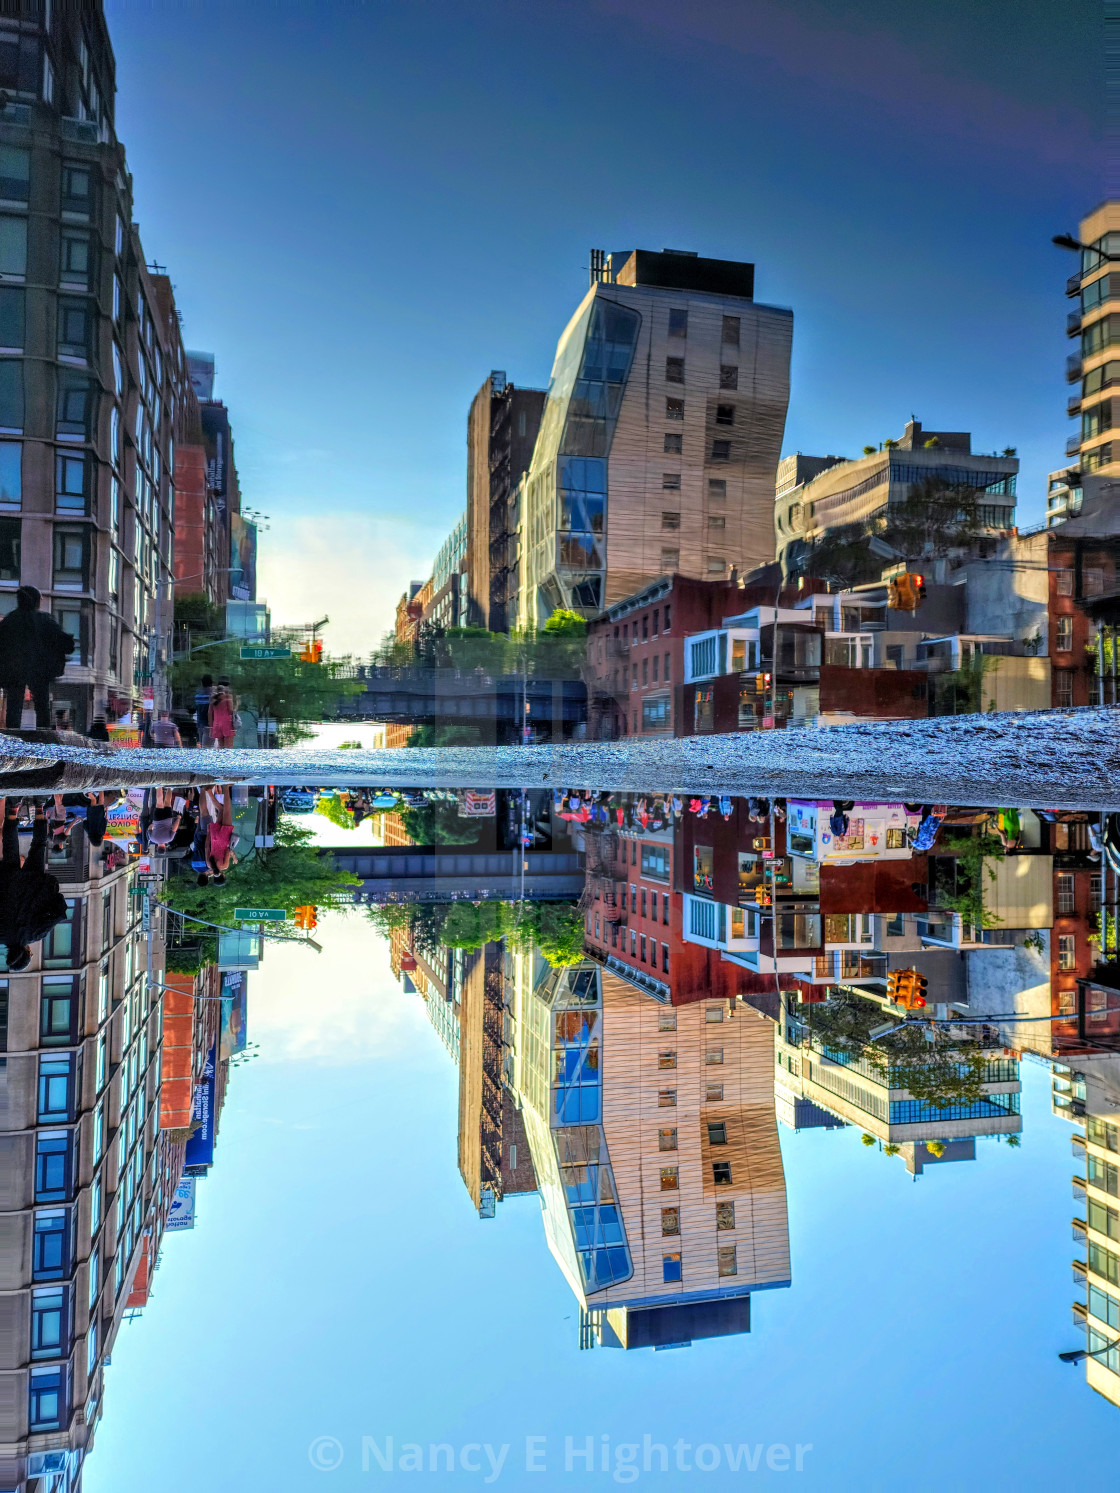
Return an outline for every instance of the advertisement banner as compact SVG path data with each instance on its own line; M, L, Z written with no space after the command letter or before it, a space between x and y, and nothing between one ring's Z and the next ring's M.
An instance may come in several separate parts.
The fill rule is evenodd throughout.
M106 837L125 845L129 846L140 838L140 811L137 805L126 799L120 804L107 810L107 824Z
M195 1091L192 1113L192 1126L196 1127L186 1143L184 1165L188 1168L206 1168L213 1162L215 1142L214 1121L214 1107L216 1060L216 1045L210 1049L203 1072L202 1081Z
M465 790L460 794L458 813L460 817L494 817L496 813L496 795L493 790L487 793L470 790Z
M247 979L244 971L225 971L222 978L220 1053L221 1059L227 1059L243 1051L247 1042L246 1021Z
M193 1176L181 1178L175 1189L171 1203L166 1224L166 1231L173 1231L193 1229L195 1220L196 1180Z
M235 600L256 601L257 527L239 514L234 512L230 517L230 575L231 595Z

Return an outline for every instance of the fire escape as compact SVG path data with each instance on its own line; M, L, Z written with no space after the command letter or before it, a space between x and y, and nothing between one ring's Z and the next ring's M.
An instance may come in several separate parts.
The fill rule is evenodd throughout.
M490 488L489 549L490 562L489 627L491 631L507 631L509 623L510 601L517 588L517 537L511 525L510 501L512 478L512 386L505 385L492 393L490 406L490 429L489 452Z

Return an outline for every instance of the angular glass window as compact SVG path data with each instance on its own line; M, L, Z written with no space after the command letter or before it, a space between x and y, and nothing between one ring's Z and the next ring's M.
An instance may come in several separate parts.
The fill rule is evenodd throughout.
M30 156L29 150L0 145L0 199L16 202L27 202L29 198Z
M27 218L0 214L0 274L22 279L26 272L27 238Z
M89 565L89 536L85 528L56 526L54 533L53 550L53 584L57 587L87 589Z
M28 1396L28 1412L29 1426L32 1431L59 1430L67 1410L65 1402L65 1367L61 1365L42 1369L31 1369Z
M120 414L115 405L112 410L110 422L110 456L114 465L118 465L120 460Z
M70 1179L70 1138L66 1131L52 1132L41 1132L36 1138L36 1156L35 1201L40 1202L67 1201Z
M123 363L119 347L114 341L112 351L114 378L114 389L117 396L122 396L124 391Z
M22 446L20 442L0 441L0 503L8 507L17 507L21 506L22 480ZM14 566L18 573L18 558ZM4 576L5 580L12 576Z
M6 434L22 434L24 425L23 360L0 359L0 431Z
M56 508L58 512L73 515L84 515L88 513L88 477L89 469L84 453L62 451L56 457Z
M72 1067L71 1056L67 1054L63 1056L39 1058L38 1118L41 1123L68 1119L71 1099Z
M20 287L0 286L0 350L8 352L18 352L24 350L25 326L25 291Z
M42 985L41 997L40 1046L68 1046L72 1040L72 1020L75 1010L73 999L73 983L72 979L44 978Z
M35 1359L61 1357L65 1351L65 1293L63 1288L50 1288L34 1291L32 1295L31 1326L31 1357Z
M58 386L56 416L56 439L71 441L91 441L95 412L95 388L86 376L61 369L58 376Z
M63 230L60 242L60 285L65 288L90 289L92 258L89 234Z

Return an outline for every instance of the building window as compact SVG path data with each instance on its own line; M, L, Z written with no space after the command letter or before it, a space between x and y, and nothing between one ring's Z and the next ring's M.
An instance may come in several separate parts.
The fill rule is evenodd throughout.
M663 530L680 530L681 516L680 511L672 510L663 510L661 517L661 526Z
M738 390L738 366L724 364L720 366L719 381L720 390Z
M716 1225L717 1231L730 1231L735 1229L735 1202L721 1202L716 1205Z
M1056 594L1060 596L1074 596L1074 571L1070 568L1059 568L1055 574L1055 580Z
M677 1151L677 1131L674 1127L670 1129L660 1129L658 1133L659 1151Z
M67 1216L65 1209L50 1209L36 1213L34 1223L33 1256L33 1279L38 1280L62 1279L69 1273Z
M708 527L710 531L724 531L726 527L726 517L721 514L709 514L708 519Z
M38 1118L40 1123L69 1119L72 1095L71 1090L73 1076L71 1056L67 1054L54 1057L41 1057L39 1061L38 1104Z
M88 511L87 476L87 464L83 453L61 452L56 456L56 510L69 515L86 515Z
M65 288L90 290L90 273L92 261L90 240L88 234L68 232L64 230L61 237L60 252L60 285Z
M658 1100L658 1107L676 1107L677 1099L676 1089L663 1089L659 1091Z
M705 1103L718 1103L723 1101L723 1085L719 1083L708 1083L705 1087Z
M1076 908L1075 881L1073 874L1067 873L1062 873L1057 876L1057 911L1059 915L1067 916L1073 914Z
M681 1253L670 1253L663 1256L663 1281L667 1283L681 1282L683 1277Z
M667 357L666 362L666 381L681 384L685 382L685 359L677 357ZM0 226L5 221L11 221L0 219Z
M683 450L683 436L679 433L674 433L668 432L664 434L664 452L667 454L682 454Z
M87 165L64 163L62 169L61 196L61 206L63 211L88 215L91 210L92 203L93 185L91 172Z
M79 904L76 899L68 898L66 902L66 917L54 926L42 941L42 963L44 968L70 967L75 961L75 957L79 952L77 934L78 908Z
M660 1011L658 1014L658 1031L675 1031L677 1027L676 1013L673 1011Z
M53 582L56 587L65 587L84 590L88 588L89 545L88 532L82 528L56 526L54 533L53 558Z
M114 405L111 412L110 423L110 454L112 462L117 465L120 459L120 412Z
M663 1237L680 1236L680 1225L679 1208L675 1207L661 1209L661 1232Z
M662 482L663 490L678 491L681 489L681 477L680 473L668 473L663 473Z
M658 1067L662 1070L671 1070L676 1068L677 1064L677 1055L675 1051L666 1051L659 1052L658 1059ZM674 1021L674 1027L668 1029L675 1029L675 1018Z
M708 1023L719 1023L723 1022L725 1014L723 1005L709 1005L705 1007L705 1021Z
M27 218L0 215L0 274L17 278L22 280L26 272L27 236Z
M1070 972L1076 970L1076 936L1071 934L1060 934L1058 938L1058 970L1064 972Z
M734 346L740 346L740 330L741 320L739 316L724 315L722 321L722 328L721 341L723 345Z
M682 337L687 337L688 315L687 309L669 309L669 336Z
M28 1410L29 1428L32 1432L59 1430L67 1410L64 1402L65 1370L63 1364L39 1369L33 1368L30 1373Z
M22 498L22 446L19 442L0 441L0 503L10 507L20 507ZM21 527L18 520L14 522L17 530ZM18 573L18 559L15 567ZM18 536L16 544L18 554ZM13 578L4 575L4 579Z
M732 1186L732 1175L730 1163L721 1161L712 1164L713 1183L717 1186Z
M21 352L24 348L24 319L25 293L22 288L0 286L0 351L9 352Z
M707 559L706 570L708 575L723 575L726 571L726 560L720 557L712 556Z
M718 404L716 408L715 423L719 425L729 426L733 426L735 422L735 406L727 404Z
M40 1024L40 1045L45 1047L52 1046L68 1046L71 1042L72 1017L74 1013L72 978L54 978L43 979L40 1002L41 1017Z
M23 361L6 359L0 362L0 432L7 434L22 434L24 425Z
M678 548L661 548L661 573L672 573L679 569L680 553Z
M29 198L30 156L29 150L6 146L0 146L0 198L6 201L19 202L27 202Z
M64 1357L64 1325L65 1293L62 1287L33 1291L31 1317L31 1358L41 1358Z
M727 1144L726 1122L713 1122L708 1124L707 1129L709 1145L717 1145L722 1146Z
M1056 669L1053 674L1054 692L1054 702L1056 708L1073 708L1073 689L1074 671L1067 669Z
M712 440L711 459L714 462L722 462L730 460L731 450L731 443L727 440Z
M91 323L89 305L85 300L69 300L60 298L58 302L58 353L60 357L69 357L85 361L89 358Z
M662 944L662 972L667 975L670 968L670 954L668 944ZM667 914L664 921L668 922Z
M60 369L59 376L56 415L56 435L59 440L92 440L93 418L95 407L95 390L87 378Z
M718 1273L720 1277L729 1277L737 1275L736 1246L718 1248Z
M88 606L75 600L57 602L52 609L54 619L62 629L75 639L76 648L69 658L71 662L87 665L91 661L92 647L92 614Z
M705 1053L705 1065L722 1065L724 1061L723 1048L708 1048Z
M1056 620L1056 650L1066 652L1071 651L1073 646L1073 616L1059 616Z
M708 479L708 497L710 502L725 503L727 494L727 484L725 479Z
M684 417L684 400L678 397L666 397L666 420L683 421Z
M673 1191L678 1190L678 1168L674 1166L661 1166L660 1171L660 1191Z
M35 1196L36 1202L66 1201L69 1188L70 1174L70 1142L67 1132L39 1133L36 1142L36 1163Z

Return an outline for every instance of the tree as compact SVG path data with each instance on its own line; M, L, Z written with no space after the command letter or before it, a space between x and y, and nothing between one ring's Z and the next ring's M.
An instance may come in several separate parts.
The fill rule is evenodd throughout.
M406 832L414 844L423 846L468 845L476 843L481 833L481 820L459 816L457 804L440 801L415 808L406 808L401 811L401 818Z
M230 867L223 885L199 886L192 874L172 876L165 882L161 899L165 906L204 921L199 924L187 924L183 931L183 943L191 938L210 939L216 937L203 923L234 927L234 910L241 906L281 908L292 918L298 906L351 903L350 889L360 885L360 878L340 870L314 847L311 832L294 823L290 816L280 816L273 849L256 849L245 861Z
M320 793L316 806L316 812L324 816L333 824L342 829L354 829L354 818L353 813L345 804L339 794L324 794Z
M875 534L909 560L943 556L952 550L972 547L987 531L981 513L982 492L975 487L930 477L912 485L905 498L879 515L874 527Z
M587 622L580 614L566 608L557 608L546 621L543 630L548 636L584 639L587 635Z
M204 674L227 679L242 706L252 710L259 716L276 720L283 740L306 735L299 727L322 720L325 714L333 710L340 698L361 691L360 681L342 676L342 665L335 662L305 663L297 657L266 660L241 660L239 641L233 640L194 652L172 664L171 683L181 698L191 699Z
M936 905L957 914L974 928L982 929L996 926L1001 920L986 908L984 902L984 882L996 880L996 872L985 863L989 860L999 861L1005 858L1005 847L996 835L985 831L978 835L953 835L946 837L939 848L947 854L937 857L935 872L942 871L942 880L935 879ZM951 890L945 871L952 871Z

